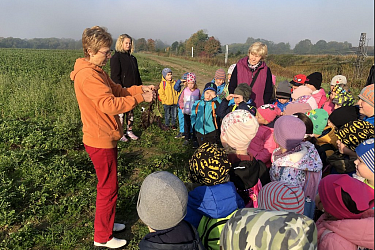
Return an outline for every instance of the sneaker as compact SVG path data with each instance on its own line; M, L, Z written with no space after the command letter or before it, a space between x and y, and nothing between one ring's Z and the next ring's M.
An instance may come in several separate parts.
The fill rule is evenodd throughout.
M180 132L181 133L178 133L175 137L176 139L180 139L185 138L185 135L184 134Z
M133 140L138 140L138 137L135 135L134 134L132 131L133 130L128 130L126 133L129 138Z
M177 130L177 126L176 125L172 125L171 128L173 130Z
M121 142L127 142L128 140L124 134L120 139Z
M113 230L113 232L119 232L124 230L126 226L125 225L125 224L118 223L114 223Z
M94 246L100 247L104 247L113 249L122 247L126 245L127 241L123 239L118 239L114 237L113 238L105 243L101 243L97 242L94 241Z

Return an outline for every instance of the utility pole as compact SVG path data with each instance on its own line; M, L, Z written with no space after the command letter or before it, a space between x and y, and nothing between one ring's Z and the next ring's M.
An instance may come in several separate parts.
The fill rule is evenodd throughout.
M228 47L228 43L226 46L225 59L225 65L227 65L228 58L228 54L229 50Z
M365 42L366 44L366 33L361 33L359 44L357 52L357 56L355 64L355 75L356 79L357 79L361 78L363 69L363 64L367 56Z
M194 55L194 51L193 46L191 52L193 58Z

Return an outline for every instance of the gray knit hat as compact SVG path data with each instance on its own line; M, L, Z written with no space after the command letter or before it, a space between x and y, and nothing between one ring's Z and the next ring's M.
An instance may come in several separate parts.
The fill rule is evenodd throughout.
M140 219L148 226L155 230L163 230L171 228L175 226L183 220L187 212L188 192L183 182L177 176L165 171L158 171L160 172L155 172L146 177L142 184L138 197L137 210Z
M278 83L276 90L276 98L285 99L290 99L291 97L291 89L290 85L288 81L284 80L284 81Z
M250 97L252 93L252 88L246 83L241 83L235 88L234 93L234 94L243 96L243 98L245 102L249 101Z
M168 73L172 73L172 70L169 68L165 68L162 70L162 74L164 78L165 78Z

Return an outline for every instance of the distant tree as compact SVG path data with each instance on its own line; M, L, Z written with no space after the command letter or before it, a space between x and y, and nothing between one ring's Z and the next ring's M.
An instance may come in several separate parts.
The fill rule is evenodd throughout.
M148 51L153 52L156 50L155 45L155 41L152 39L148 39L147 41L147 45Z
M221 44L219 40L217 40L212 36L205 42L204 51L207 53L208 57L214 57L216 54L221 52Z
M158 39L156 39L155 42L155 48L158 50L164 50L168 47L170 46L168 45L162 41Z
M291 52L291 48L289 43L279 42L281 43L275 44L270 48L269 49L269 54L290 54Z
M205 48L205 44L208 39L208 34L203 31L204 30L199 30L199 31L193 34L186 42L186 51L191 51L191 47L194 47L194 54L199 55Z
M171 48L171 52L174 53L178 54L178 46L179 44L176 40L173 44L172 42Z
M141 39L137 39L135 42L135 49L138 51L147 51L147 42L145 38L139 38Z
M311 40L307 39L300 41L295 47L293 50L294 53L299 54L310 54L312 49L313 44L312 46Z

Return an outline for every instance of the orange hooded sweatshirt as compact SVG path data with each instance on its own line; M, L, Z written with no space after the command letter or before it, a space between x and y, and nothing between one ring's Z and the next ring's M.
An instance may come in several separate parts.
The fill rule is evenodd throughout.
M81 114L81 118L83 125L83 143L94 148L113 148L117 147L117 142L122 136L124 132L119 119L118 114L124 113L133 109L136 105L144 100L142 95L143 91L141 86L135 86L125 89L120 85L113 82L108 75L102 68L87 61L83 58L76 59L74 69L69 76L74 82L75 92Z

